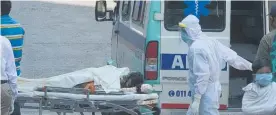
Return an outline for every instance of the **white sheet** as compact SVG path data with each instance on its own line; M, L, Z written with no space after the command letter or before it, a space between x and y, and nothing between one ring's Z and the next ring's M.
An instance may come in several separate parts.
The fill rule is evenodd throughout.
M150 94L138 94L130 93L126 95L90 95L90 100L110 100L108 101L114 100L118 101L131 100L143 100L154 99L158 99L158 94L154 93ZM60 93L48 92L47 95L52 98L58 98L65 99L63 98L78 99L82 99L86 98L86 95L78 94L64 93ZM44 94L43 92L33 91L31 92L20 93L19 92L18 97L29 97L44 96Z
M95 84L100 84L104 90L108 93L112 91L116 91L120 90L120 77L129 73L129 69L127 68L117 68L111 65L107 65L102 67L96 68L88 68L81 70L69 73L51 77L47 78L34 79L30 79L19 77L17 81L19 91L27 92L31 92L35 90L34 89L38 87L49 86L55 87L70 88L74 87L76 85L90 81L94 80Z
M271 83L271 84L265 87L261 87L258 85L254 83L251 83L249 84L245 87L243 89L245 92L242 101L242 108L244 115L275 115L276 111L276 83L274 82Z

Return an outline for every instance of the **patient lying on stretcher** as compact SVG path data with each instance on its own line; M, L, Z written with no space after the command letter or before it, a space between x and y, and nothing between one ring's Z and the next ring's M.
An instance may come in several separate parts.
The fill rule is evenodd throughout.
M131 92L140 94L147 93L151 93L152 91L153 90L151 85L147 84L143 84L143 75L139 72L132 72L128 74L121 77L120 79L121 91L127 92ZM93 94L95 93L96 89L101 89L100 87L96 88L97 87L94 82L95 81L90 81L88 82L76 85L75 87L78 88L83 88L87 89Z
M45 78L31 79L27 78L19 77L17 81L18 87L20 92L24 92L37 91L38 88L42 88L45 86L63 88L84 88L89 89L91 93L95 93L95 90L99 90L104 91L107 93L112 92L116 92L120 91L138 93L150 93L152 89L151 85L146 84L142 84L143 82L143 77L141 73L137 72L130 72L129 68L118 68L114 66L107 65L102 67L96 68L88 68L68 73L56 76Z

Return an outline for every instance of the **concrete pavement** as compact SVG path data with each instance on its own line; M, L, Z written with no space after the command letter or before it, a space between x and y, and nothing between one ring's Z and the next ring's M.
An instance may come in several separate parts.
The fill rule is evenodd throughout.
M24 40L23 55L21 66L22 70L22 77L33 78L37 78L48 77L57 75L93 66L97 67L105 64L105 59L110 58L110 50L111 22L96 22L94 18L94 1L54 1L46 1L48 2L40 1L13 1L12 16L22 24L26 31L26 35Z
M44 0L42 1L13 1L11 16L21 23L26 31L26 35L24 39L23 56L21 65L22 73L21 77L32 78L38 78L49 77L62 74L89 67L98 67L103 65L110 56L110 39L112 27L111 23L109 22L100 23L95 21L94 16L94 11L95 1L54 1ZM22 115L38 115L38 111L36 110L22 109ZM43 115L56 115L56 113L45 111ZM79 113L74 114L67 114L70 115L79 115Z

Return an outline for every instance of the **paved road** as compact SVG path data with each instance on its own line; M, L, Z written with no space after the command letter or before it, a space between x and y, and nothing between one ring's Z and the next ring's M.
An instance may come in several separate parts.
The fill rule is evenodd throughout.
M33 78L37 78L48 77L57 75L93 66L96 67L103 65L106 59L110 57L110 41L111 23L106 23L96 22L94 18L94 1L75 1L64 3L47 2L37 1L15 1L13 3L12 16L22 24L26 31L26 35L23 48L22 71L22 77Z
M110 40L111 24L110 22L104 23L96 22L94 18L94 1L61 1L63 2L44 0L46 1L13 1L12 16L22 24L25 29L26 33L23 50L22 69L22 77L31 78L36 78L49 77L62 74L89 67L98 67L106 63L104 61L110 57ZM37 110L22 109L22 115L38 115ZM45 111L43 115L55 115L55 113Z

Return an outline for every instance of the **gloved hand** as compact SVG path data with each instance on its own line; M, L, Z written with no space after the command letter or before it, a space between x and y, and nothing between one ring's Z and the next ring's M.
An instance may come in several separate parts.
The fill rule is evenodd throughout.
M142 84L141 87L141 92L146 93L147 93L147 94L152 92L153 91L153 87L151 85L147 84Z
M147 84L143 84L135 87L127 88L121 88L122 91L127 92L142 93L151 93L153 91L153 87L151 85Z
M250 71L253 71L252 64L251 62L249 65Z
M194 95L194 100L192 104L191 103L191 107L190 107L193 115L199 115L199 109L201 97L201 95L197 94Z
M14 110L14 104L15 100L13 99L12 98L11 106L9 112L9 114L12 114Z

